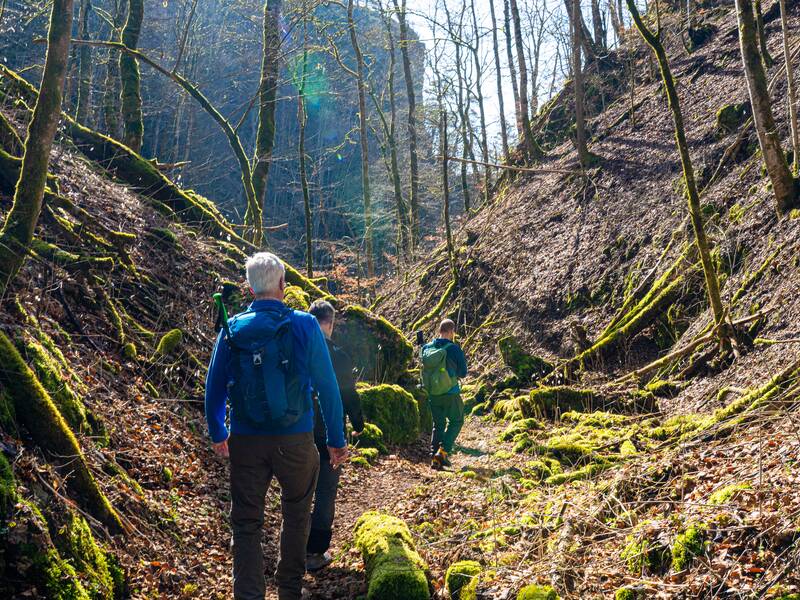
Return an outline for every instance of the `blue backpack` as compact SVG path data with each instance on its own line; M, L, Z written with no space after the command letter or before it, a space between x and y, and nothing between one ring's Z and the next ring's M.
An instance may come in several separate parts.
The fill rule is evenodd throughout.
M258 428L284 428L296 423L310 407L308 395L300 380L294 356L294 337L292 333L292 309L286 307L270 308L250 309L233 317L230 321L228 342L231 353L229 368L232 378L228 385L228 393L235 418Z

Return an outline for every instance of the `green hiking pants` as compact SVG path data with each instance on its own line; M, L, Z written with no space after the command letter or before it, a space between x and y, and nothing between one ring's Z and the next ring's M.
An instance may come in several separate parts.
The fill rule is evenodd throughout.
M437 396L430 396L429 401L433 424L431 443L431 453L437 452L440 446L448 453L452 452L455 441L463 425L464 419L464 405L459 393Z

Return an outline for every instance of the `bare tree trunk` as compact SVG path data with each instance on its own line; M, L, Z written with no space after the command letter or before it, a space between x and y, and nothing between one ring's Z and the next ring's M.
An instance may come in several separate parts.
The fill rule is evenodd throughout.
M774 61L769 52L767 43L767 39L761 5L761 0L754 0L758 39L761 55L765 68L769 68L773 65Z
M503 0L504 4L504 25L506 44L507 59L512 86L516 118L517 134L520 139L524 134L523 122L519 110L520 105L517 75L512 48L512 37L514 36L511 23L509 0Z
M119 64L121 83L121 105L123 124L123 143L137 153L141 151L144 131L140 85L140 73L138 61L135 57L127 53L120 53ZM123 45L131 49L137 49L144 13L144 0L128 0L128 16L122 34L121 40Z
M304 40L301 75L301 79L298 89L298 110L299 132L298 151L299 157L299 170L304 206L305 232L306 242L306 273L309 278L313 277L313 226L309 188L306 167L306 159L305 142L307 118L305 107L305 88L307 75L308 55L307 23L305 16L305 2L303 8L304 12L303 31Z
M484 98L482 91L482 82L483 72L480 57L480 32L477 19L475 7L475 0L470 0L470 8L472 17L474 41L470 49L472 53L476 79L474 88L479 110L480 128L480 141L482 158L484 163L488 165L489 161L488 138L485 113ZM490 191L490 179L491 175L489 167L484 165L484 187L483 185L484 204L488 204Z
M12 206L0 231L0 297L4 296L8 286L20 270L31 242L41 211L46 183L51 149L61 113L61 104L68 59L73 16L73 0L54 0L51 11L46 60L38 97L28 129L19 178L16 187Z
M781 22L783 38L783 47L788 88L788 96L789 116L791 131L793 151L793 162L792 171L795 178L798 174L798 170L800 163L800 133L798 133L797 102L792 60L789 45L789 31L788 26L785 0L780 0Z
M705 232L699 194L696 183L684 127L679 99L674 83L666 53L660 38L660 19L657 13L657 33L652 33L642 21L634 0L626 0L630 12L637 28L644 39L652 49L658 61L668 101L673 117L676 142L682 164L690 217L692 223L704 273L707 292L714 317L715 324L721 326L725 317L718 280L712 258L708 240ZM727 339L728 332L724 327L720 327L720 337L723 342Z
M79 53L79 76L78 95L76 107L75 119L82 124L88 124L87 119L90 113L91 103L92 61L92 54L91 47L87 45L81 47ZM90 0L81 0L79 16L79 22L78 35L79 39L88 39L88 21L91 8Z
M447 20L447 27L450 38L455 50L455 65L457 84L456 99L459 121L459 133L461 140L462 158L467 159L469 151L468 112L465 97L468 93L462 58L463 10L459 15L458 29L456 31L450 12L445 2L444 7ZM467 171L468 163L463 160L460 165L460 179L465 212L470 213L470 194Z
M409 161L411 182L409 203L411 212L411 245L412 251L416 250L419 240L419 172L417 146L416 101L409 46L411 42L408 36L408 31L406 19L406 0L393 0L399 23L400 37L400 45L408 106Z
M592 21L595 43L599 50L604 52L606 49L606 32L604 27L599 4L599 0L591 0Z
M383 18L386 31L390 59L387 86L388 90L390 109L390 118L388 134L388 139L390 158L390 173L392 181L397 218L397 246L398 264L402 263L403 258L410 252L410 237L408 208L403 197L402 185L400 174L397 147L397 114L395 84L396 52L391 20L385 12L381 3L379 3L382 18Z
M448 125L447 112L441 97L441 91L439 92L440 120L440 152L442 159L442 187L443 209L443 217L445 228L447 249L449 261L452 273L456 274L454 246L450 218L449 164L448 155L449 150L447 129Z
M772 112L766 76L758 46L756 18L753 12L752 0L736 0L738 16L741 51L756 130L765 165L772 184L779 212L786 212L793 207L796 196L795 182L788 167Z
M581 37L580 23L582 22L580 0L572 0L571 23L572 45L573 78L576 130L576 147L581 168L586 168L589 158L586 136L584 113L584 92L582 66Z
M497 23L494 4L496 0L489 0L492 27L493 45L493 50L496 75L497 93L501 132L501 138L503 157L509 157L509 148L507 128L504 105L503 90L502 82L503 80L501 68L497 29Z
M103 114L103 122L106 134L115 139L121 139L120 120L120 75L119 60L116 56L114 49L109 48L104 85ZM118 0L115 4L115 12L113 16L113 25L115 29L121 25L121 20L126 11L125 0ZM114 30L111 35L110 41L117 42L122 40Z
M373 251L373 231L369 169L369 145L367 135L368 131L366 105L366 84L364 76L364 61L357 37L354 16L354 0L348 0L347 8L348 28L351 42L356 59L356 69L359 105L359 131L361 155L361 167L362 189L365 230L365 240L367 264L367 273L369 278L373 278L375 274L375 269Z
M529 115L527 92L528 88L527 71L521 25L518 7L517 0L510 0L510 4L511 14L514 26L515 40L518 59L518 64L520 77L519 82L519 104L517 110L522 119L523 135L523 139L528 159L532 161L541 158L541 153L537 146L533 137Z
M187 20L183 32L176 59L175 66L173 67L173 71L178 71L185 51L189 34L194 18L196 11L198 0L193 0Z
M245 217L245 225L252 228L254 242L260 246L263 236L263 215L268 177L274 145L276 98L278 83L278 66L281 41L280 32L280 19L282 0L265 0L263 12L263 51L259 89L259 109L254 161L252 173L252 185L255 199L252 205L248 205Z

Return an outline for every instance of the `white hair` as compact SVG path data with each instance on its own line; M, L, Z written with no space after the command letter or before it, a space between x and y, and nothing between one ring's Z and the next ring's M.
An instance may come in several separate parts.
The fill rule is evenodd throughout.
M247 280L255 295L259 295L277 293L280 288L280 281L285 275L285 268L283 263L277 256L272 253L266 252L259 252L247 259L246 266L246 274Z

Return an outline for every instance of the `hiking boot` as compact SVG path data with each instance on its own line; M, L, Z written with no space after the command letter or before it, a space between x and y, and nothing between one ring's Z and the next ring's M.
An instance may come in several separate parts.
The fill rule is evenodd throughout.
M431 468L435 470L442 470L445 466L449 466L450 463L447 457L447 452L443 448L439 448L439 449L433 457L431 463Z
M321 554L306 554L306 568L307 572L311 573L319 571L330 565L333 560L330 553L326 552Z
M442 464L446 467L450 467L453 465L452 464L449 458L449 453L447 453L444 449L440 449L440 459Z

